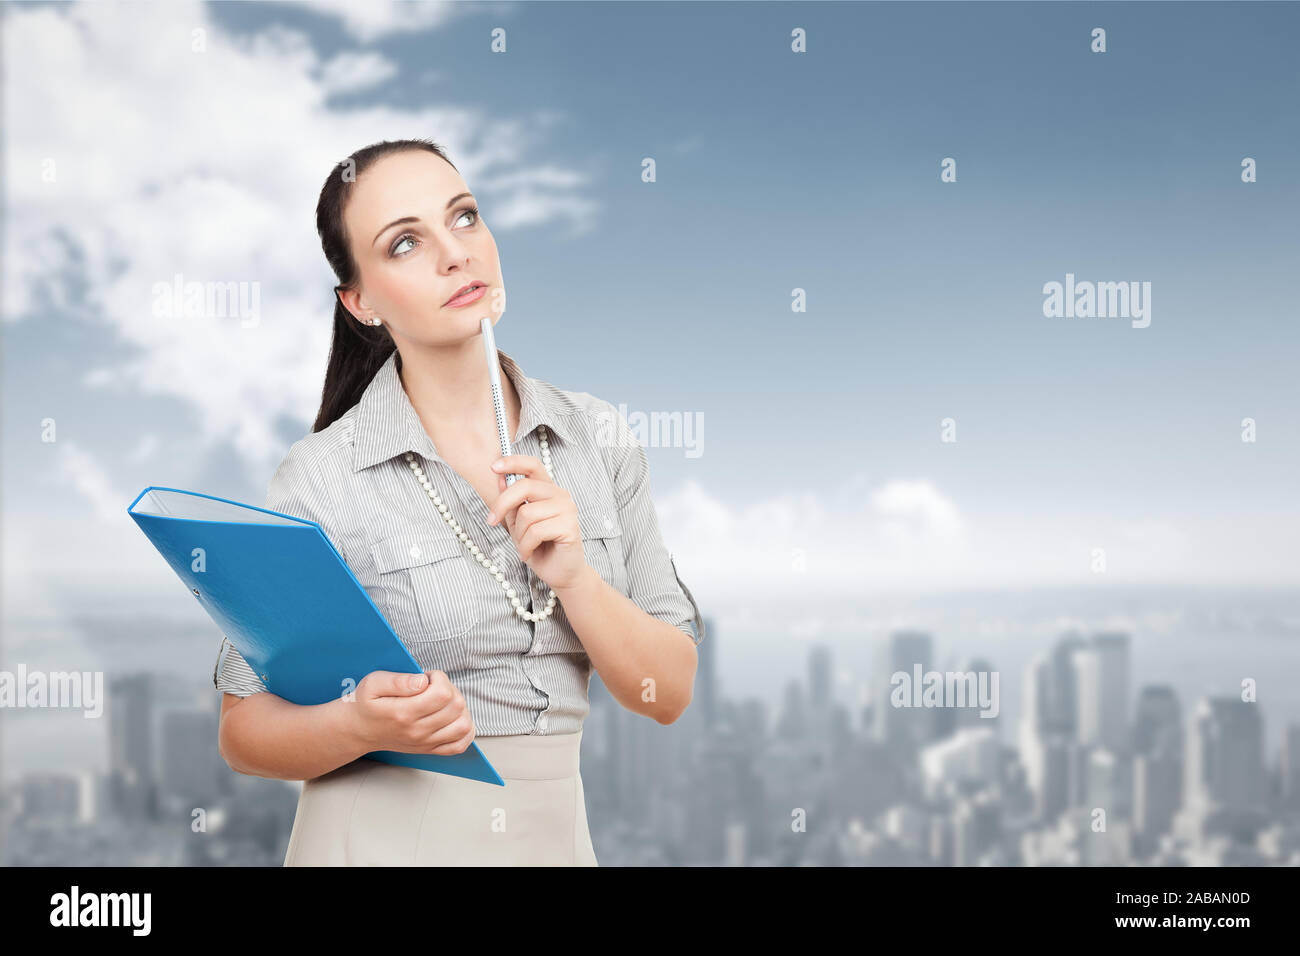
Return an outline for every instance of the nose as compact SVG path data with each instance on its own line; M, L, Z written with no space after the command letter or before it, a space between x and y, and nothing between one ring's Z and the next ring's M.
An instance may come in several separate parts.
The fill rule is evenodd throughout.
M441 247L442 251L439 262L439 270L445 275L457 270L464 270L469 266L470 258L468 251L460 240L452 235L448 235L444 240Z

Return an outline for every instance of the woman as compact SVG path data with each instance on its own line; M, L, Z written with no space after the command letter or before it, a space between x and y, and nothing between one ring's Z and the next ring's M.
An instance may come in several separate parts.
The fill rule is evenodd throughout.
M373 672L358 684L353 698L300 707L269 693L236 650L224 644L213 683L223 692L219 748L233 770L304 782L284 865L597 865L587 826L578 755L592 667L622 706L668 725L690 702L703 621L663 544L649 491L646 453L611 403L528 377L510 356L498 349L513 454L501 462L479 319L504 313L504 289L497 248L466 184L439 147L422 139L379 143L356 152L328 177L320 196L316 219L325 254L339 281L322 405L311 433L293 445L270 482L266 507L318 522L424 671L421 675ZM504 787L357 758L376 749L454 755L475 741L506 782Z

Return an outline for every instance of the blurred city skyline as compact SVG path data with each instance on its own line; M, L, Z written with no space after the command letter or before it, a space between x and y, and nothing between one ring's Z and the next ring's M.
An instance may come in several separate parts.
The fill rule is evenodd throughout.
M1300 865L1300 719L1285 721L1279 749L1266 746L1263 725L1277 716L1265 688L1188 697L1169 682L1146 680L1133 671L1131 635L1121 631L1066 631L1038 650L1019 676L1023 699L1019 717L983 716L951 681L1000 673L992 657L968 653L947 674L950 684L921 705L893 692L902 674L942 672L932 634L919 629L894 630L873 649L872 699L860 708L835 698L835 653L827 644L809 644L802 672L787 674L779 695L730 695L722 690L716 659L729 634L709 620L692 706L667 728L623 709L594 678L583 744L582 771L594 844L600 865L1198 865ZM111 684L105 768L31 770L0 788L0 821L7 823L2 863L9 865L280 865L293 821L297 783L235 775L213 748L221 695L125 670Z
M803 672L810 647L824 644L834 656L833 698L855 713L870 702L875 654L895 631L918 630L932 635L936 663L949 670L974 657L992 660L1001 673L1001 726L1012 727L1020 716L1021 672L1061 634L1071 632L1120 631L1131 635L1134 679L1173 685L1185 699L1237 693L1243 679L1253 679L1275 719L1264 726L1269 747L1280 746L1281 723L1300 721L1300 687L1290 676L1300 672L1300 596L1296 592L1079 589L939 594L889 594L856 601L759 595L743 596L702 607L707 617L725 636L713 650L716 679L722 692L737 698L756 696L777 700L789 675ZM209 677L221 643L220 631L179 582L166 598L142 610L129 593L104 600L73 598L53 616L17 618L7 633L2 669L106 671L106 684L117 674L144 670L177 687ZM16 710L4 714L4 762L7 774L70 764L92 766L103 751L104 720L85 720L73 714Z

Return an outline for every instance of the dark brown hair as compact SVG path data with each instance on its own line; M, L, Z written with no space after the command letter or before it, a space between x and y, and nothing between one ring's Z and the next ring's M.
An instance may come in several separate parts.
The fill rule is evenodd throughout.
M327 427L359 401L365 389L396 347L386 326L365 326L351 314L338 296L339 290L352 287L358 277L358 269L350 248L343 216L357 178L381 157L407 150L424 150L436 154L455 168L441 147L426 138L378 142L358 150L336 165L322 186L316 211L317 228L325 256L337 277L332 342L327 364L320 409L311 430L316 433Z

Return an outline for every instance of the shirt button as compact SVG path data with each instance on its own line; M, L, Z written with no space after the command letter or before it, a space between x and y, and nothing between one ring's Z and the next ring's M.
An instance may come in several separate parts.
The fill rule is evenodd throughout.
M607 530L613 530L613 523L607 515L604 518L604 525Z
M544 713L539 716L537 723L537 728L539 732L543 732L546 730L547 722L547 717Z
M409 553L412 558L419 558L421 553L419 547L413 545L410 550Z

